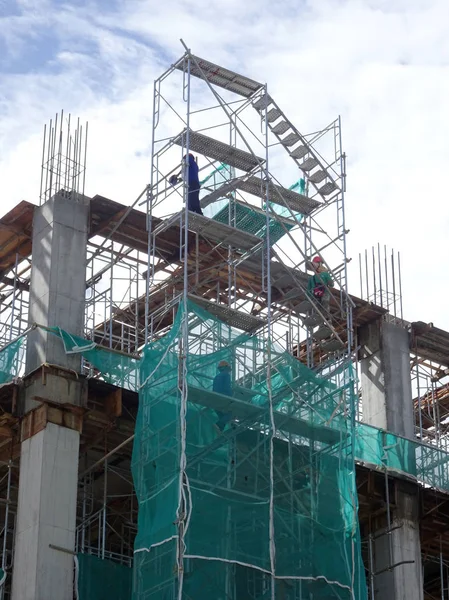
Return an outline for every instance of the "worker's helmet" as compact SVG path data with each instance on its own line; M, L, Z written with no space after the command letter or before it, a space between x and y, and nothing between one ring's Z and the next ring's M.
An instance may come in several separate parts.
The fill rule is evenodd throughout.
M323 260L320 256L316 256L312 259L312 263L317 264L319 264L323 262Z
M227 368L231 368L229 363L227 361L223 360L218 363L218 368L221 369Z

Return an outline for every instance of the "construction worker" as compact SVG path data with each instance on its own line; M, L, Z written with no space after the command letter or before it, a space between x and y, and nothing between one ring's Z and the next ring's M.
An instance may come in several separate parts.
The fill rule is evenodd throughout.
M218 363L218 372L213 381L213 392L228 396L233 396L231 374L231 366L227 361L223 360ZM218 411L216 411L218 418L216 425L219 430L223 431L226 425L231 419L231 413L225 413Z
M186 172L185 179L188 189L188 210L198 214L203 215L201 208L199 197L200 190L199 173L198 165L193 155L189 153L190 154L184 156L185 166ZM172 185L176 185L181 181L180 176L182 174L182 170L178 175L172 175L169 179L169 183Z
M307 293L313 300L321 305L328 317L330 308L330 295L329 288L334 286L332 277L325 266L323 260L320 256L315 256L312 261L312 267L314 274L308 279Z

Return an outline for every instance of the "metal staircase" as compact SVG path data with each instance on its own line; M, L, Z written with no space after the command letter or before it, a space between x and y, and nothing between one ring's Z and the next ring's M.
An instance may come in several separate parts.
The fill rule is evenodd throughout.
M291 122L269 94L264 93L265 86L261 83L198 57L192 55L190 65L190 75L202 79L206 79L209 83L252 100L251 104L263 119L266 113L269 128L297 165L303 172L315 190L313 196L319 196L323 202L330 202L341 190L341 182L338 173L332 169ZM178 70L186 71L188 58L185 56L175 65Z
M315 193L312 197L319 196L323 202L330 202L340 191L340 184L337 173L333 172L330 168L280 109L271 96L265 94L251 104L263 118L267 110L268 126L279 142L286 150L289 155L295 162L315 189Z
M343 199L345 178L344 173L344 157L341 153L339 120L312 137L302 135L268 93L264 84L196 56L187 53L173 67L184 72L184 87L187 73L212 85L242 97L242 106L255 108L262 120L266 120L267 127L304 175L309 193L305 195L287 189L271 181L267 182L266 160L253 153L249 145L243 150L191 130L185 129L172 142L185 148L188 136L189 151L195 152L239 171L238 176L213 189L201 202L203 208L212 202L240 191L287 208L295 220L294 213L303 215L304 247L300 250L308 261L316 252L312 242L312 232L316 229L326 235L325 231L316 223L315 214L335 202L337 211L337 235L334 239L344 255L343 264L329 270L334 279L339 282L340 294L335 289L332 321L315 302L307 300L304 284L298 280L299 271L289 273L290 285L289 293L297 296L295 312L308 316L312 307L318 331L306 324L310 345L327 343L331 352L344 345L341 329L345 321L348 334L352 326L351 319L347 317L351 310L351 301L347 293L344 211ZM334 130L335 160L330 165L315 147L322 134ZM247 262L257 245L247 249L247 254L232 261ZM278 288L282 288L274 276L271 284ZM202 234L207 228L205 224L201 223ZM271 278L276 269L273 263ZM249 245L256 240L248 239ZM299 305L308 304L307 309ZM280 280L287 275L283 272ZM338 315L334 304L338 305ZM244 246L239 239L242 251ZM302 291L296 294L295 288ZM336 329L336 319L339 323Z

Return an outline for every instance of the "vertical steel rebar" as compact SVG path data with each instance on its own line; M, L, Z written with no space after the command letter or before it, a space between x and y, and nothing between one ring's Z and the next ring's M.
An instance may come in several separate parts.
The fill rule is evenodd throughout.
M373 277L374 297L374 303L377 304L377 299L376 270L375 258L374 245L372 248L373 272Z
M368 259L367 251L365 248L365 274L366 286L367 298L368 302L370 298L369 289L369 278Z
M402 293L402 286L401 271L401 267L400 254L398 251L398 266L399 286L400 307L400 315L401 321L403 318L403 314Z
M360 286L360 298L364 299L363 288L362 267L361 253L359 253L359 268Z
M381 304L380 304L383 309L383 297L382 278L381 258L380 253L380 244L378 242L378 260L379 280L380 296Z
M396 293L395 275L394 254L393 250L392 249L391 256L391 262L392 276L393 296L393 297L394 316L396 320L397 315L396 304L397 304Z
M44 131L43 135L42 152L41 173L40 184L40 193L39 200L40 198L39 204L41 205L42 204L43 188L44 172L45 166L45 159L46 137L46 132L47 126L48 125L44 124Z

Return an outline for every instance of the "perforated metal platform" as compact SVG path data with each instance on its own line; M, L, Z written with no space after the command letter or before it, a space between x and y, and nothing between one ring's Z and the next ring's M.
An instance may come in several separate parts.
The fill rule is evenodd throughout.
M196 56L192 56L190 63L190 74L201 79L206 79L212 84L228 90L247 98L263 87L263 84L206 60ZM178 70L187 70L188 57L184 57L175 65Z
M239 249L247 251L253 249L262 242L261 238L249 233L219 222L209 218L189 211L189 220L188 227L189 231L195 232L205 238L219 244L229 245Z
M190 151L198 153L246 172L249 172L259 165L265 162L262 158L256 157L250 153L234 147L199 133L190 131L189 142ZM186 143L186 129L172 141L176 144L183 147Z
M312 303L308 300L303 300L296 308L296 310L300 313L304 313L311 309L312 307Z
M284 206L283 199L290 209L301 214L309 214L320 205L320 203L296 192L275 184L269 183L269 201ZM238 181L237 188L243 191L264 199L266 193L265 184L260 178L254 177L250 177L245 181Z
M313 334L314 339L319 340L323 340L331 336L332 335L332 331L327 325L323 325L315 332Z
M340 350L344 347L342 343L337 339L335 338L331 338L331 339L326 341L322 343L321 347L323 351L328 352L335 352Z
M265 320L253 316L247 313L233 309L225 305L215 303L201 297L193 295L189 295L189 298L195 303L202 307L213 316L218 318L229 325L238 329L248 332L253 332L265 326L266 322Z
M302 319L304 326L308 327L312 327L312 328L323 323L323 320L320 315L316 314L309 316L307 316Z

